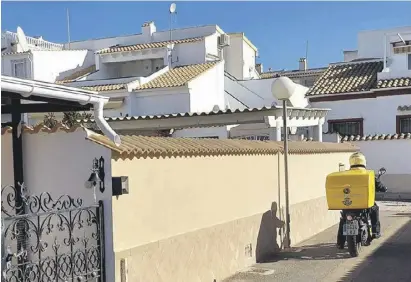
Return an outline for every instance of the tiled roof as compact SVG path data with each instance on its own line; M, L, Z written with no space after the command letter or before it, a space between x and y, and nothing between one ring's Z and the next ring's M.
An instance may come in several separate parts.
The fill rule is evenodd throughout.
M163 41L159 42L154 42L150 43L138 44L123 46L113 46L108 48L102 49L96 52L98 54L106 54L118 52L137 51L146 49L157 48L162 48L167 47L168 44L170 44L170 41ZM191 43L200 41L204 39L204 37L193 37L195 38L190 38L174 40L171 41L172 44L176 44Z
M29 51L19 52L2 52L1 54L2 56L9 55L25 54L30 54L31 52L31 50L27 50Z
M260 74L260 78L263 79L273 78L277 76L277 75L282 76L289 77L290 79L295 78L318 76L322 75L327 69L328 68L316 68L314 69L307 69L306 71L302 70L281 71L278 71L264 72Z
M69 127L59 124L51 129L41 125L35 127L23 126L23 132L35 134L41 132L54 133L59 131L72 132L81 129L86 132L86 139L108 148L112 150L114 158L125 158L155 156L185 156L208 155L224 155L247 154L275 154L283 152L283 146L282 142L266 141L254 141L234 139L211 139L189 138L151 137L128 135L120 135L121 141L121 145L117 146L107 137L99 134L80 126ZM315 154L341 152L354 152L358 150L357 146L347 143L296 142L289 142L289 153L294 154ZM11 133L11 127L2 128L2 134Z
M146 83L137 88L136 90L141 90L157 88L162 88L183 86L187 84L187 83L203 73L208 70L215 66L220 61L214 61L212 62L206 62L208 63L190 65L180 66L174 68Z
M341 137L341 141L369 141L388 140L411 140L411 133L405 133L407 134L401 133L403 134L379 134L375 135L359 136L343 136Z
M69 133L70 132L74 132L80 128L81 128L81 126L77 126L69 127L66 125L59 122L52 128L50 128L41 123L35 126L29 126L25 124L22 125L22 132L33 134L40 133L40 132L49 133L53 133L57 132L62 131ZM3 135L8 133L12 134L12 127L10 126L6 126L1 128L1 135Z
M220 61L214 61L201 64L188 65L176 67L162 74L150 81L138 87L133 90L142 90L159 88L163 88L183 86L217 64ZM117 90L126 89L128 83L118 83L116 84L93 85L85 86L79 86L80 88L99 92L108 91L113 91Z
M399 78L389 79L379 80L377 84L377 88L381 89L382 88L402 87L411 87L411 77L401 77L403 78Z
M127 83L118 83L116 84L109 84L101 85L83 86L79 86L79 88L92 91L100 92L109 91L113 91L117 90L126 89Z
M56 84L62 84L72 82L79 78L94 72L96 71L96 65L91 65L91 66L84 68L73 73L61 79L56 80Z
M195 117L217 115L227 114L246 113L251 113L269 111L277 109L281 109L281 117L282 115L282 107L276 106L271 107L253 108L237 109L233 110L229 109L216 111L204 112L192 112L171 114L159 115L136 116L122 117L109 117L105 120L110 122L115 121L120 121L141 120L145 120L166 119L170 118L191 117ZM328 113L329 109L303 108L287 108L291 116L298 116L298 118L316 118L324 117ZM83 122L94 122L94 119L90 120L83 120Z
M398 106L397 110L400 111L411 111L411 105L401 105L403 106Z
M141 157L145 157L149 155L166 155L170 156L189 155L221 155L244 154L275 154L283 151L283 147L282 142L266 141L254 141L235 139L180 138L162 137L152 137L129 135L120 135L122 142L118 148L114 143L105 136L97 134L89 134L87 138L94 142L109 148L114 152L116 158L130 158L136 156ZM312 154L342 152L353 152L358 151L358 148L350 144L313 142L289 142L289 154Z
M371 61L373 62L349 63L337 64L329 66L329 67L315 83L312 88L305 95L310 96L328 94L335 94L368 91L377 86L377 73L382 71L383 67L383 61Z

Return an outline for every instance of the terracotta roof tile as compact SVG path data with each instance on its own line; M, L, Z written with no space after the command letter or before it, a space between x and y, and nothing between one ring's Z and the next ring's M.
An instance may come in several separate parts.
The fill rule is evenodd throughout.
M329 67L315 83L311 89L307 92L307 96L321 95L326 94L335 94L368 91L377 86L377 73L382 71L383 67L383 61L373 61L371 62L351 63L337 64L329 66Z
M219 154L223 155L242 154L275 154L283 152L283 147L282 142L266 141L254 141L235 139L212 139L157 137L152 137L129 135L124 135L120 136L122 143L119 147L115 146L113 142L106 137L98 134L89 134L87 138L92 141L112 149L116 154L115 158L120 158L145 157L149 155L212 155ZM352 152L359 151L357 147L350 144L311 142L289 142L289 154L312 154L342 152Z
M35 126L29 126L25 124L22 125L22 132L33 134L44 132L45 133L54 133L59 131L63 131L68 133L70 132L74 132L83 127L80 125L70 127L60 122L59 122L52 128L50 128L41 123ZM10 126L6 126L1 128L1 135L7 134L8 133L12 134L12 127Z
M190 65L180 66L174 68L146 83L134 90L141 90L157 88L176 87L183 86L206 71L210 69L216 65L220 61L214 61L212 62L206 62L208 63Z
M113 46L108 48L102 49L96 52L98 54L106 54L118 52L122 52L137 51L146 49L157 48L162 48L167 47L168 44L170 44L170 41L162 41L160 42L154 42L148 43L138 44L123 46ZM190 38L174 40L171 41L172 44L176 44L191 43L200 41L204 39L204 37L193 37L195 38Z
M341 136L341 141L349 142L350 141L369 141L388 140L411 140L411 133L404 133L400 134L379 134L375 135L357 136L350 135L352 136Z
M129 135L120 135L121 141L121 145L117 146L107 137L86 129L80 125L69 128L61 123L52 128L48 128L41 124L35 127L23 126L23 132L34 134L39 132L54 133L59 131L72 132L82 128L86 133L86 139L108 148L112 150L114 158L126 158L156 156L184 156L207 155L225 155L248 154L277 154L283 152L283 143L271 141L254 141L234 139L211 139L189 138L152 137ZM353 152L358 151L358 147L348 143L297 142L289 142L289 154L316 154L342 152ZM11 133L11 127L2 128L2 134Z
M27 50L29 51L19 52L15 51L17 52L2 52L1 55L4 56L10 55L25 54L30 54L31 52L31 50Z
M135 89L133 90L142 90L159 88L163 88L183 86L203 73L208 70L215 66L219 61L214 61L201 64L188 65L176 67L160 75L159 76ZM100 92L108 91L112 91L126 89L128 83L119 83L115 84L94 85L84 86L79 86L79 88Z
M96 65L91 65L91 66L84 68L73 73L61 79L56 80L55 84L62 84L72 82L79 78L92 73L96 71Z
M115 84L111 84L97 85L83 86L79 86L79 88L92 91L101 92L108 91L112 91L126 89L127 83L119 83Z
M379 80L377 84L377 88L381 89L384 88L403 87L411 87L411 77L401 77L403 78L387 79L383 80Z
M326 68L318 68L314 69L307 69L306 71L300 70L282 71L278 71L264 72L260 74L260 78L263 79L273 78L277 76L277 75L282 76L289 77L290 79L295 78L309 77L316 76L320 76L328 69Z

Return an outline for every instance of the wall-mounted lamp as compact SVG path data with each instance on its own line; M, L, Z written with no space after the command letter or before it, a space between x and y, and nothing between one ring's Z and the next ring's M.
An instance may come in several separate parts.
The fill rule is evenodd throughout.
M96 201L96 196L95 189L98 185L101 193L105 192L105 181L104 183L105 178L104 163L104 158L100 156L100 159L94 158L93 161L92 168L92 172L89 177L88 179L85 183L85 187L89 189L93 188L94 190L94 195Z

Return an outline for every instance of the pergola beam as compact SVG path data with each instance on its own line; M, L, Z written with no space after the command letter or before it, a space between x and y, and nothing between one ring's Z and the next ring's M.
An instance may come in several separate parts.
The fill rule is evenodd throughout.
M83 106L78 104L76 105L65 105L45 103L32 103L30 104L21 104L17 107L12 105L2 105L1 110L3 114L9 114L15 111L21 113L40 113L57 112L80 111L89 111L92 107L89 105Z

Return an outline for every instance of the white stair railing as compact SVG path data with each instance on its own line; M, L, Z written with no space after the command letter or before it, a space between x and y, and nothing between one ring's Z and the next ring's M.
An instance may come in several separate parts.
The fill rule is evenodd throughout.
M46 41L42 39L26 36L26 39L29 46L36 50L62 50L63 48L63 44L54 43L52 42ZM17 37L17 33L12 32L8 31L5 31L2 35L2 47L5 41L6 43L12 42L16 42L18 41Z

